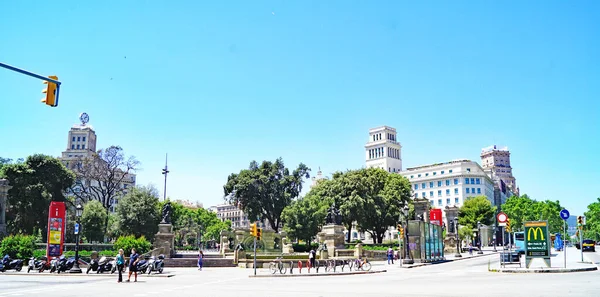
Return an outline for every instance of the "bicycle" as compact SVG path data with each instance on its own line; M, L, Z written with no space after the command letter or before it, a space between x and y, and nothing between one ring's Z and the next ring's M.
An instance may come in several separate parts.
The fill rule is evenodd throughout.
M361 261L362 260L358 259L354 260L354 267L356 271L362 270L363 271L370 271L371 269L371 265L368 261L366 257L365 259Z
M284 274L287 272L287 268L284 265L282 261L283 260L282 257L277 257L274 261L269 264L269 271L273 274L274 274L278 271L281 273L279 274Z

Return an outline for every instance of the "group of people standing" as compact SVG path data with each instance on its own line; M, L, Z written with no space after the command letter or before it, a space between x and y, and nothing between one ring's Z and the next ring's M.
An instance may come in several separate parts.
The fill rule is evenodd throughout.
M137 282L137 263L139 262L140 256L136 251L135 248L131 248L131 253L129 258L128 273L128 277L127 282L130 282L131 276L134 275L134 282ZM123 273L125 263L124 250L119 248L119 252L116 256L116 262L118 273L118 283L123 282L122 271Z

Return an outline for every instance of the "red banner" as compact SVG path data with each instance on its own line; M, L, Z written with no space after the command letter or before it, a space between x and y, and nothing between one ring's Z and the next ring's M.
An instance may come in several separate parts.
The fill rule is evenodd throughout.
M430 212L430 223L436 224L440 226L442 226L442 210L440 209L431 209Z
M49 261L53 257L58 257L62 254L65 234L66 224L66 210L64 202L59 202L51 201L49 209L48 221L47 246L47 256Z

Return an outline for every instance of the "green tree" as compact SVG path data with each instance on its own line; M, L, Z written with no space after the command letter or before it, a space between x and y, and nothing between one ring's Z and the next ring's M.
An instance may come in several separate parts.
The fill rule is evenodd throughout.
M123 235L135 235L136 237L143 236L149 240L153 239L158 230L158 225L160 221L159 202L158 194L155 188L149 187L137 187L122 198L117 206L117 214L119 227Z
M391 173L379 168L358 169L357 173L363 178L359 190L364 198L364 202L359 211L358 225L360 229L369 233L381 244L386 231L389 227L397 223L403 206L408 205L411 195L411 184L406 178L398 174Z
M82 229L81 231L88 241L92 241L101 242L104 240L105 230L105 223L107 215L104 208L100 202L94 200L86 203L84 207L82 217L81 216Z
M488 225L492 224L494 219L496 209L487 198L486 196L477 196L468 199L464 202L463 206L459 209L459 224L468 228L473 229L477 228L477 223L480 222L481 224Z
M304 178L309 178L309 173L310 169L302 163L292 172L284 166L283 160L280 158L274 162L264 161L259 165L256 161L252 161L248 169L242 170L237 174L230 174L224 187L224 193L228 202L232 204L237 205L246 213L251 221L258 219L266 219L273 230L278 231L280 226L283 209L291 203L292 199L297 198L301 191Z
M523 222L530 221L547 220L549 224L549 233L562 233L563 226L563 222L559 215L562 208L559 201L552 201L548 200L544 201L536 201L525 194L521 196L513 196L507 199L506 203L502 205L502 211L505 212L510 219L511 227L514 231L523 231Z
M584 214L586 218L586 224L584 232L584 237L592 239L598 241L600 240L600 197L596 201L588 205L587 210Z
M309 194L303 198L299 198L290 205L285 208L282 214L284 229L288 234L292 238L303 240L310 245L313 237L317 234L324 223L328 207L330 206L332 201L323 200L318 196Z
M8 179L12 189L8 191L7 224L9 233L14 233L37 234L41 229L45 240L47 226L48 208L50 201L66 201L64 194L68 188L72 185L75 179L75 175L69 170L56 158L49 156L39 154L30 156L22 163L9 164L1 167L0 176Z

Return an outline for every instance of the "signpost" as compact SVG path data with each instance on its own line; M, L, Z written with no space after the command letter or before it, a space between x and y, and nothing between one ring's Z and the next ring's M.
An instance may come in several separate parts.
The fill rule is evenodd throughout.
M526 267L529 268L533 259L536 258L542 258L547 266L547 267L551 267L550 252L550 239L548 231L548 221L529 221L524 223L525 250L526 262Z
M77 235L79 234L80 226L80 224L79 223L75 223L74 228L74 234Z
M570 216L570 214L568 210L564 209L560 211L560 217L563 219L564 223L564 227L563 232L565 236L565 241L566 239L567 234L566 231L567 227L566 225L567 220ZM566 245L563 246L564 260L564 268L566 268Z
M505 227L507 224L508 220L508 216L503 212L500 212L496 215L498 226L503 227ZM505 238L504 236L505 230L502 230L502 239L503 251L505 248Z
M46 255L49 262L53 257L59 257L63 252L63 248L65 232L66 220L66 210L65 203L63 202L52 201L49 206L47 238L47 253Z

